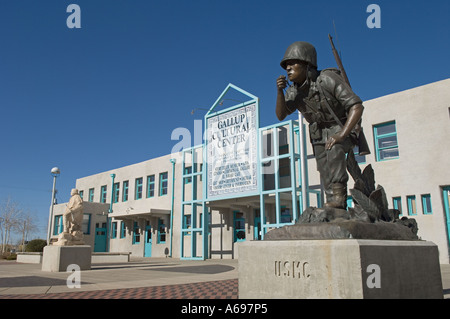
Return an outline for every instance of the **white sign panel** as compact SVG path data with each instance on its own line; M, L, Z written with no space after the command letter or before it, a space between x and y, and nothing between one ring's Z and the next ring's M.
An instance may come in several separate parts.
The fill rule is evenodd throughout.
M226 197L246 193L252 193L257 191L257 125L257 116L256 103L250 105L241 107L230 111L207 119L207 198L210 199L222 197Z

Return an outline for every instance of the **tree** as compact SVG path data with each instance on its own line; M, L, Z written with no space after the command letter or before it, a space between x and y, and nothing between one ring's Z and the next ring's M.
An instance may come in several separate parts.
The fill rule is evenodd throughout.
M36 231L37 229L35 218L35 215L33 215L28 211L22 213L14 228L18 232L22 234L22 239L21 243L22 247L22 251L24 250L25 246L25 241L26 241L29 234Z
M0 204L0 233L2 249L1 248L1 253L5 252L10 240L11 230L15 228L19 223L22 212L18 204L11 199L10 196Z

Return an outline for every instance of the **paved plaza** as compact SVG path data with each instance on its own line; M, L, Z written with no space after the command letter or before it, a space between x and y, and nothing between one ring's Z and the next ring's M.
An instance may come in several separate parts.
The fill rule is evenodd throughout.
M64 272L54 273L41 271L41 264L24 264L13 261L0 260L0 299L238 299L238 260L223 260L189 261L172 258L135 258L127 263L93 264L91 270L81 272L81 278L80 288L69 288L67 284L69 273ZM444 298L450 299L450 265L441 265Z
M170 258L136 258L127 263L93 264L91 270L81 272L81 279L80 288L69 288L66 281L71 273L61 272L42 272L40 264L24 264L11 261L0 261L0 299L142 299L238 299L238 283L237 260L222 260L188 261Z

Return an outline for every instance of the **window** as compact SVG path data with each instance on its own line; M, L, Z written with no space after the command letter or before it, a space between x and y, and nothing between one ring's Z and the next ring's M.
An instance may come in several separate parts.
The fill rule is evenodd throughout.
M79 190L79 194L81 198L82 199L83 199L84 193L84 192L82 189L80 192Z
M107 186L105 185L103 186L101 186L101 193L100 200L101 198L100 202L102 203L106 203L107 191Z
M63 230L63 216L61 215L59 215L54 217L54 226L53 235L56 235L60 234Z
M142 177L140 178L136 178L135 183L135 199L137 200L142 198L143 184L143 179Z
M89 189L89 196L88 200L89 202L93 202L94 198L94 188L90 188L92 189Z
M185 175L192 174L192 166L188 167L185 167L184 172ZM184 184L187 184L192 183L192 177L190 176L188 177L184 177Z
M89 235L90 234L90 230L91 214L84 214L83 217L82 224L82 228L83 234Z
M234 242L246 241L245 240L246 235L245 232L245 221L244 214L240 212L235 211L234 214Z
M140 242L140 232L139 227L137 222L133 222L133 237L132 244L139 244Z
M113 239L117 238L117 222L112 222L111 233L111 238Z
M416 199L415 195L410 195L412 196L407 196L407 201L408 215L412 216L413 215L417 215L416 204Z
M402 210L401 197L394 197L393 200L393 205L394 209L398 210L399 212L400 210L400 215L401 217L403 213Z
M120 236L120 238L125 238L126 236L126 231L125 222L123 221L121 221Z
M281 218L280 222L283 223L290 223L292 221L292 217L291 214L290 209L285 206L281 206Z
M154 197L155 191L155 175L149 175L151 176L147 176L147 198L149 198Z
M166 228L164 223L162 219L158 219L158 237L157 242L160 243L165 243L166 241Z
M374 134L376 154L376 160L381 161L395 159L399 157L399 151L397 139L396 126L395 122L396 121L374 126Z
M113 202L116 203L119 201L119 193L120 183L114 183L113 188Z
M183 228L186 229L192 228L191 227L191 216L190 214L188 215L184 215L183 218L183 225L184 223Z
M353 150L354 151L355 159L358 164L365 164L366 162L366 155L359 155L359 145L356 145Z
M159 196L162 196L167 195L168 191L168 173L166 172L162 173L160 173L159 180L160 189L159 192Z
M431 197L431 195L429 194L425 194L421 196L422 200L423 215L424 214L432 214Z
M124 202L128 201L128 193L129 185L129 181L124 181L123 184L123 188L122 201Z

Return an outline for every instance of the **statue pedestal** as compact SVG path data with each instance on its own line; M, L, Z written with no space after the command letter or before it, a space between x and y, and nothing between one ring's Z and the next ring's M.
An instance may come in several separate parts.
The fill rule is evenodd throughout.
M66 246L54 246L45 246L43 252L42 271L55 272L66 272L68 266L72 264L76 264L81 270L91 270L91 247L88 245Z
M244 242L239 245L239 297L243 299L304 299L308 298L321 299L409 298L443 298L443 292L437 247L434 243L423 241L380 240L339 239L337 240L311 240L255 241Z

